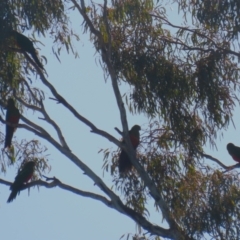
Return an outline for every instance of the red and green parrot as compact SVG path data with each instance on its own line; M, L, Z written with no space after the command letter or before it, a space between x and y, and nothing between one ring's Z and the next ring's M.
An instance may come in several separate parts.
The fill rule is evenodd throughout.
M119 163L118 165L119 169L119 173L123 173L128 171L131 170L132 166L132 164L129 158L127 153L122 149L119 158ZM140 141L140 135L139 130L140 132L141 128L139 125L134 125L129 132L129 134L130 140L135 151L138 146ZM123 142L124 144L124 141Z
M6 109L7 109L6 116L6 122L13 124L18 124L20 118L20 114L18 109L15 106L14 100L10 98L8 101ZM11 146L11 145L13 134L16 129L16 128L7 124L6 125L6 129L5 144L5 148L10 148Z
M10 189L12 191L7 201L9 203L13 201L20 192L25 183L26 183L32 178L34 171L35 162L31 161L25 163L22 168L18 173L16 177L15 176L15 180L11 186Z
M29 53L32 57L38 66L42 69L44 69L43 65L42 64L38 58L36 51L31 40L22 34L14 30L11 30L10 34L15 40L17 44L21 49L22 50Z
M228 152L236 162L240 163L240 147L238 147L231 143L229 143L228 142L227 147Z

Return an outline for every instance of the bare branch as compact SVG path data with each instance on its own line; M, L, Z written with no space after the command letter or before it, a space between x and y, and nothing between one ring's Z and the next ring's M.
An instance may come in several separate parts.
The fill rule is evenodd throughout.
M78 113L63 97L59 94L52 84L48 81L47 80L41 71L38 71L40 77L44 85L48 87L56 99L62 104L78 119L82 122L84 123L91 128L91 132L100 135L104 137L115 144L119 147L122 147L121 143L115 138L111 135L104 131L99 129L91 122Z
M33 105L31 105L27 103L20 98L16 96L14 97L25 106L28 108L35 110L41 113L44 117L45 118L39 118L47 122L51 125L53 126L56 131L58 135L58 137L63 147L64 147L70 150L70 149L67 144L63 135L60 128L59 127L50 117L46 111L43 103L42 100L39 100L35 97L27 83L26 84L28 87L28 91L29 89L31 93L35 99L41 107L42 108L37 107Z
M119 197L105 185L101 178L100 178L86 165L75 155L71 152L64 148L52 138L48 135L43 134L30 127L26 125L19 124L18 126L21 127L25 128L50 142L53 145L63 154L78 166L78 167L82 169L86 175L92 179L95 184L96 185L110 198L115 209L116 209L120 212L125 214L132 218L132 219L138 223L147 230L151 229L152 232L157 235L158 234L162 233L163 229L158 227L154 227L154 229L150 228L149 223L145 218L131 209L126 207L121 201ZM163 230L168 232L168 234L173 235L174 235L173 239L181 239L180 234L174 224L174 228L170 223L171 229L172 230ZM146 222L141 222L145 219ZM125 211L122 211L124 207ZM31 123L29 120L28 121Z
M58 135L58 137L63 147L69 150L70 152L70 149L67 144L60 128L49 116L45 109L43 102L42 101L40 102L42 109L42 114L43 114L45 118L45 122L46 121L53 126L56 131Z
M215 162L220 165L220 166L228 171L232 170L236 168L240 168L240 163L239 163L229 166L224 165L221 161L215 158L210 155L203 153L198 152L202 155L202 156L209 159L210 160Z
M0 178L0 183L7 186L11 186L12 184L12 182L7 181Z
M117 127L113 128L122 136L123 135L122 131L120 131Z
M195 145L191 144L191 145L197 153L201 155L201 157L207 158L208 159L214 162L215 162L223 168L227 170L228 171L229 171L235 168L239 168L240 166L240 164L236 164L231 166L227 166L222 163L221 161L216 158L215 158L210 155L198 150L198 149Z
M44 176L47 180L48 181L53 181L49 183L45 181L40 180L34 181L24 185L21 190L23 190L36 186L42 186L47 188L51 188L58 187L62 189L73 193L80 196L90 198L101 202L107 206L121 213L126 215L142 226L147 230L153 234L159 235L163 237L172 238L174 237L174 232L170 229L165 229L158 226L154 225L141 215L123 204L120 199L117 203L113 201L109 201L108 199L101 195L90 192L80 190L69 185L63 183L58 179L54 177L52 178L48 178ZM0 183L9 186L11 186L12 183L2 179L0 179Z

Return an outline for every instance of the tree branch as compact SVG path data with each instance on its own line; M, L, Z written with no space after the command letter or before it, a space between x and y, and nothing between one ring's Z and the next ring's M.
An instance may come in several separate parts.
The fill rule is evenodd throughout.
M215 158L210 155L203 153L199 152L199 154L206 158L208 158L210 160L215 162L220 165L220 166L228 171L232 170L236 168L240 168L240 163L239 163L229 166L224 165L222 162Z
M201 157L207 158L208 159L214 162L215 162L223 168L227 170L228 171L229 171L235 168L239 168L240 166L240 164L239 163L234 165L228 166L224 165L221 161L216 158L212 157L212 156L201 151L193 144L191 142L190 146L191 145L197 153L201 155Z
M164 236L174 239L187 239L175 221L170 212L167 205L153 182L140 164L136 160L133 148L131 144L128 132L128 126L126 112L118 86L117 75L111 63L110 54L111 47L109 41L105 45L101 33L94 28L91 21L86 14L84 0L81 0L81 7L77 4L75 0L71 0L79 10L80 13L83 17L90 29L91 33L95 34L98 39L102 53L102 58L106 65L112 82L113 89L119 110L123 129L123 136L126 143L126 149L131 161L143 180L145 184L148 188L152 197L160 208L164 217L171 228L163 233L163 229L156 226L153 227L149 226L149 222L145 221L145 218L133 210L124 206L119 197L114 192L109 189L101 179L76 156L66 148L64 148L50 136L42 131L40 131L40 127L36 125L39 131L36 130L27 126L29 130L47 140L58 149L61 153L67 157L79 167L83 170L86 175L91 178L98 187L110 198L112 203L116 209L132 218L143 227L148 230L157 235ZM100 130L88 120L82 116L60 95L58 93L51 83L49 83L40 69L36 65L36 69L44 85L48 87L56 99L65 106L68 110L72 112L75 117L90 127L93 132L103 136L110 141L114 142L117 146L122 147L119 141L107 133ZM29 125L32 125L29 120L25 119ZM104 16L105 20L105 24L107 23L106 14ZM106 0L105 2L105 10L106 8ZM109 30L108 33L110 35ZM111 39L109 35L109 39Z
M70 149L66 142L64 137L60 128L49 116L45 109L43 102L42 101L40 102L42 109L41 107L42 111L43 116L44 114L45 120L46 121L51 125L53 126L56 131L58 135L58 137L63 147L69 150L70 152Z
M128 125L127 121L126 112L119 89L117 81L117 76L113 66L112 66L110 58L107 49L111 49L110 47L106 47L104 42L100 40L102 40L102 36L93 32L98 39L101 45L100 49L105 49L105 51L102 51L102 58L106 65L111 79L113 89L119 110L122 124L123 128L123 136L125 143L126 141L127 152L134 167L135 167L142 178L145 184L149 189L151 195L157 204L160 208L164 217L168 223L174 234L173 239L184 239L182 232L172 216L169 210L167 205L158 191L155 185L150 178L143 168L136 159L133 148L131 144L130 139L128 132ZM81 14L88 24L89 20L86 14ZM108 16L104 15L104 19ZM93 24L91 23L89 27ZM141 226L145 228L142 224ZM83 0L80 1L83 2ZM108 26L105 27L108 28Z
M97 36L101 36L100 32L96 29L95 28L92 23L90 19L89 18L86 13L86 9L85 5L84 0L80 0L81 4L81 6L75 1L77 0L71 0L74 5L78 10L79 12L83 17L86 22L88 27L89 27L91 32Z
M47 80L41 71L38 71L40 77L44 85L47 86L52 93L55 98L62 104L79 120L91 128L91 132L100 135L104 137L115 144L119 147L122 147L121 143L115 138L111 135L104 131L99 129L91 122L78 113L63 97L59 94L52 84L48 81Z
M51 188L58 187L62 189L80 196L90 198L101 202L107 206L129 217L134 221L141 225L147 230L153 234L159 235L163 237L169 238L173 238L173 234L172 230L169 229L165 229L161 227L154 225L147 220L140 214L136 212L130 208L126 206L119 200L118 205L114 202L109 200L103 196L90 192L80 190L69 185L63 183L58 179L54 177L53 178L49 178L44 176L45 177L47 181L53 181L49 183L41 180L33 181L24 185L21 189L21 191L35 186L42 186L47 188ZM8 181L1 179L0 178L0 183L5 185L10 187L12 183Z
M219 46L218 45L215 41L203 33L199 31L201 30L199 29L191 29L187 27L178 26L173 24L163 17L155 14L150 13L149 15L153 17L159 18L160 19L164 21L170 26L174 28L181 29L198 35L201 37L206 39L210 41L216 48L217 49L229 54L231 54L237 56L238 58L240 57L240 53L234 51L230 49L223 48ZM191 47L185 44L178 39L178 41L171 41L167 40L171 43L180 44L184 46L190 50L196 50L208 52L209 51L214 51L214 49L209 49L211 48L205 49L197 47Z

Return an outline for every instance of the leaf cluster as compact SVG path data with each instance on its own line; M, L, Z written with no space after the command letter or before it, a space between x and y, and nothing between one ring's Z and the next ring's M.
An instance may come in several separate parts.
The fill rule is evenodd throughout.
M213 1L203 0L189 0L191 1L183 0L178 0L174 2L176 2L179 4L179 8L187 13L190 11L195 19L199 21L199 23L205 25L203 26L214 31L224 31L229 38L238 39L238 35L240 28L240 6L238 1L232 0Z
M175 36L168 30L163 28L165 21L163 8L155 7L147 1L113 1L110 7L100 13L95 9L91 12L94 25L102 34L105 44L111 55L111 63L119 81L127 82L131 86L131 91L127 98L129 109L133 112L144 113L151 117L159 116L180 141L191 133L205 129L200 133L203 145L207 138L212 143L219 129L226 128L232 117L232 110L235 104L233 99L239 101L235 91L239 86L237 79L239 75L239 69L234 57L225 54L231 48L228 44L214 35L210 37L207 32L204 36L201 31L179 28ZM104 51L99 46L100 42L95 39L94 42L97 50ZM150 13L154 11L154 18ZM130 11L131 7L135 10Z
M158 123L153 123L143 134L141 146L138 150L137 159L147 172L153 182L161 193L170 210L172 215L177 223L184 229L189 237L195 239L202 239L207 234L213 237L219 236L222 239L235 239L236 234L239 230L240 217L239 212L240 196L239 175L236 171L226 174L206 166L206 163L195 153L193 156L182 144L177 144L175 140L164 127L160 128ZM147 216L150 216L147 205L150 197L148 190L141 181L141 179L135 169L128 173L123 177L119 177L116 169L118 162L119 153L114 151L110 157L111 174L114 178L113 182L116 189L122 192L125 199L126 204L135 210ZM157 211L161 211L156 203L155 207Z

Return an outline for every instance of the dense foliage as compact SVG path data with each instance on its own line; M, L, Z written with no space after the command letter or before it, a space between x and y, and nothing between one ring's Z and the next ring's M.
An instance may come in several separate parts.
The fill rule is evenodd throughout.
M91 3L87 6L84 2L54 0L52 1L8 0L0 3L0 105L5 108L8 97L15 98L22 113L30 109L40 112L49 124L55 128L60 139L55 140L40 126L35 125L23 117L28 130L47 140L85 172L111 200L112 207L131 218L139 225L156 238L183 239L202 239L207 236L217 239L237 239L239 234L240 218L239 213L240 189L237 171L222 172L220 168L216 169L209 166L205 158L214 159L203 153L203 148L207 143L214 147L217 137L223 129L227 129L232 118L234 106L239 103L239 61L238 34L240 25L238 1L200 1L176 0L174 3L185 18L183 24L175 25L167 15L164 1L140 0L114 0L110 2L105 1L101 4ZM9 38L8 32L13 29L27 36L32 35L31 41L36 41L36 34L53 37L53 52L60 60L60 52L63 45L77 55L72 46L72 38L77 37L70 27L71 11L77 11L83 18L83 29L85 34L90 34L90 39L100 57L104 76L112 81L113 88L121 115L125 145L106 133L100 130L83 117L58 94L56 89L47 80L42 70L35 66L30 57L15 45L14 39ZM114 181L115 190L121 190L123 202L83 163L70 151L57 124L51 120L44 107L44 92L36 88L29 80L33 74L37 75L45 86L49 88L54 98L71 112L76 118L89 126L93 132L103 136L126 150L135 168L121 177L117 169L119 152L105 152L104 170L110 171ZM136 157L129 141L126 114L123 102L124 100L132 114L145 114L149 120L149 125L144 131ZM46 169L46 156L39 142L16 144L19 160L27 158L38 159L39 171ZM167 223L168 228L153 225L147 218L150 199L155 202L155 208ZM122 81L129 85L129 91L122 99L118 86ZM12 165L15 161L16 154L11 152L7 155ZM215 159L221 167L228 168ZM47 62L47 58L43 55L41 59ZM136 235L132 239L141 238Z

